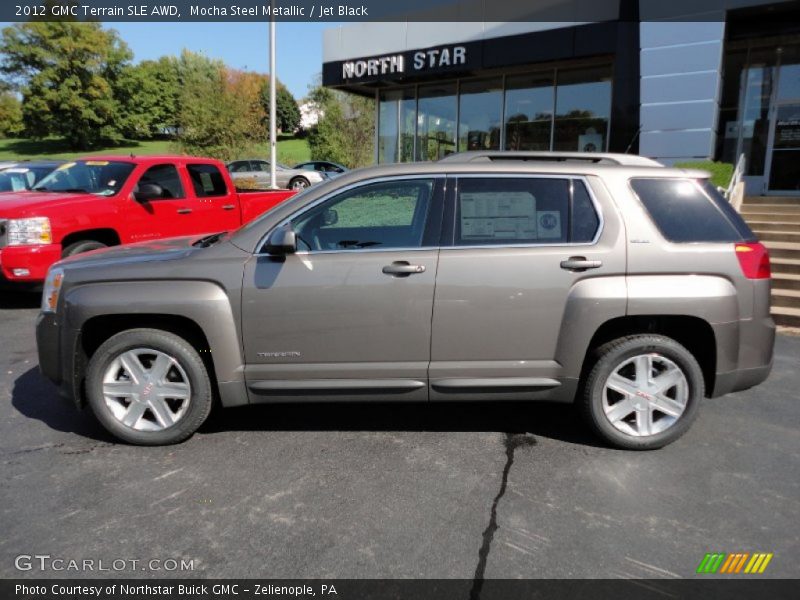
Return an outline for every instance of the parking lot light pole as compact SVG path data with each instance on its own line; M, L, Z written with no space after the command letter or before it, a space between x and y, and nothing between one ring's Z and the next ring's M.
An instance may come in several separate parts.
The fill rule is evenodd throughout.
M276 138L276 26L273 9L270 16L269 33L270 40L269 47L270 56L269 59L269 91L270 95L269 106L270 167L270 189L276 189L276 163L277 159ZM272 5L274 10L274 0L273 0Z

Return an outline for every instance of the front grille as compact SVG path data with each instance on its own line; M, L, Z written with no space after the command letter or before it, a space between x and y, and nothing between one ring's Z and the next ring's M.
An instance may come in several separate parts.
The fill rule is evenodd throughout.
M0 219L0 248L7 246L7 220Z

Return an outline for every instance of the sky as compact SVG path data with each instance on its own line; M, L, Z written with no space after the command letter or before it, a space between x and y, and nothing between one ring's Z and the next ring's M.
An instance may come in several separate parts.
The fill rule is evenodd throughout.
M169 54L177 56L184 48L220 59L233 68L267 73L269 65L268 23L224 22L183 22L179 23L161 22L138 23L128 22L104 23L105 27L116 29L132 51L136 62ZM309 87L321 73L322 57L322 33L324 29L337 27L338 23L294 22L278 22L277 26L277 76L298 100L306 96Z
M116 22L105 25L117 30L134 53L134 61L157 58L166 54L178 54L184 48L222 60L231 67L266 73L269 65L268 23L223 22L197 23L192 22L176 23L134 23ZM322 57L322 30L337 27L335 23L282 22L276 24L277 62L276 69L278 78L298 100L306 95L309 87L321 73Z

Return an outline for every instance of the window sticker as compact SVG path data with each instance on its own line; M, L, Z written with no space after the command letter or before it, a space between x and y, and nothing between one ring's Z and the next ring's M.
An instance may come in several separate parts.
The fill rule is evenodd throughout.
M107 166L109 163L109 161L85 161L86 166Z
M504 240L533 239L537 238L537 221L536 198L528 192L476 192L460 194L461 224L461 239L500 239Z
M541 239L554 238L558 239L562 237L560 215L559 211L537 211L536 216L537 221L538 237Z

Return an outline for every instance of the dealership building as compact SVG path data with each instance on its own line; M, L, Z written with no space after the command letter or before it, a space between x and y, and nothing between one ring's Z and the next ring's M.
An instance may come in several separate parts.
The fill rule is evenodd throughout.
M589 22L497 21L411 21L351 24L323 32L323 85L376 98L375 160L380 163L434 160L460 150L538 150L635 152L670 164L678 161L711 159L734 163L742 153L745 157L747 194L800 195L800 1L721 0L683 3L695 11L664 15L665 2L653 3L646 0L615 0L602 3L602 14Z

